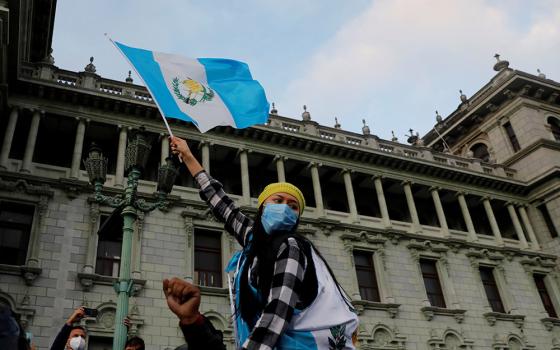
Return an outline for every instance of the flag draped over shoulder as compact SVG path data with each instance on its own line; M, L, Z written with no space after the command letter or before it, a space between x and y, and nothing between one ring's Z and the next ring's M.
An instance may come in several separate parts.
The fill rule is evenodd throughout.
M212 58L186 58L178 55L156 52L127 46L118 42L114 42L142 78L164 117L179 119L193 123L201 132L205 132L218 125L227 125L237 128L244 128L252 125L265 123L268 117L269 105L264 90L257 80L253 80L247 64L230 59Z

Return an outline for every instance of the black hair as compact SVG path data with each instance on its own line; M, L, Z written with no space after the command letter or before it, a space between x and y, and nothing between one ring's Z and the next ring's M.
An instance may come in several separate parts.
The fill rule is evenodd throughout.
M140 345L140 346L139 350L144 350L145 348L145 344L142 338L141 338L137 336L133 336L126 341L125 346L125 347L128 346Z
M249 243L246 260L240 274L240 279L239 302L240 308L236 310L250 327L253 327L260 313L264 309L271 286L276 258L276 251L272 246L273 236L266 233L261 222L261 217L263 209L263 204L259 208L253 224L252 235L252 239ZM249 287L250 282L248 272L255 258L257 258L257 264L251 270L251 280L256 282L256 289L262 300L255 300L255 299ZM295 233L299 224L299 218L291 230L286 232L275 232L274 235Z
M76 326L72 326L70 331L72 331L76 329L81 329L87 336L87 329L86 331L85 327L78 325L74 325Z

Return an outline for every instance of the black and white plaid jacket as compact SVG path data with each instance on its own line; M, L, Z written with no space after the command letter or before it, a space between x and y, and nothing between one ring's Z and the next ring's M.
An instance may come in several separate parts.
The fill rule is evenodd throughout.
M287 327L293 315L295 305L299 300L299 296L307 263L307 258L295 238L288 238L287 242L280 245L275 262L271 288L263 312L242 347L244 349L262 349L270 350L274 348L279 338ZM225 223L225 230L235 237L241 246L245 246L247 238L253 227L253 220L243 214L223 190L223 185L203 170L194 177L201 189L200 194L202 199L206 201L216 218Z

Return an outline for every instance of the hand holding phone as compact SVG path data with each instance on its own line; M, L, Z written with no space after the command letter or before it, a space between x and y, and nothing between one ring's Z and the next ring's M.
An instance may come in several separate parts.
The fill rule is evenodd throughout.
M90 317L97 317L98 313L98 310L93 308L89 308L83 307L85 316Z

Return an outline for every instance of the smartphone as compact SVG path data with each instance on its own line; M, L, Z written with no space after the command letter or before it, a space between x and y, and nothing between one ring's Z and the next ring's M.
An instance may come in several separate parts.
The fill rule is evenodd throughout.
M88 308L84 307L84 310L85 316L90 317L97 317L98 313L98 310L93 308Z

